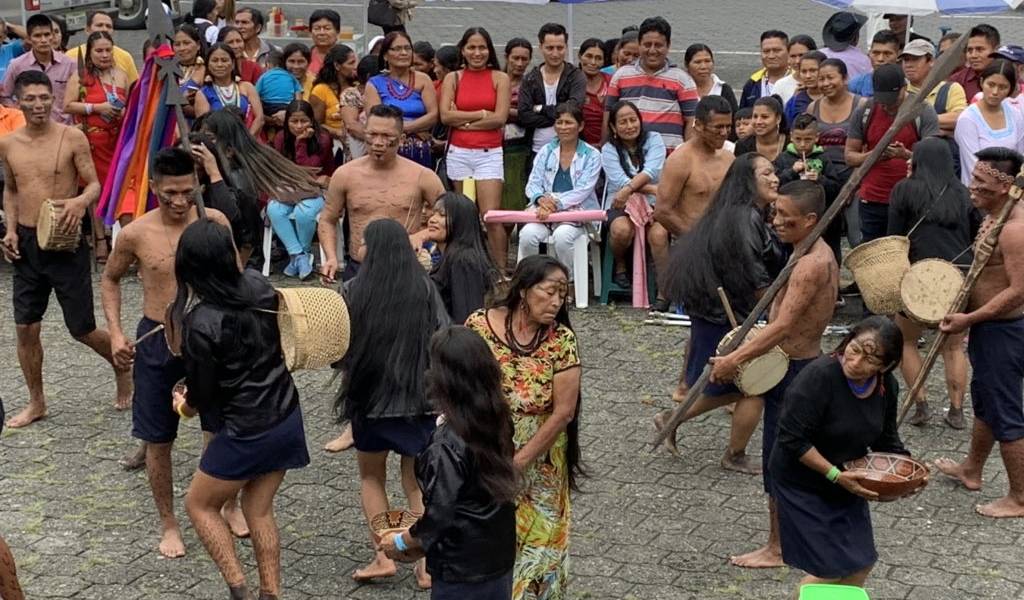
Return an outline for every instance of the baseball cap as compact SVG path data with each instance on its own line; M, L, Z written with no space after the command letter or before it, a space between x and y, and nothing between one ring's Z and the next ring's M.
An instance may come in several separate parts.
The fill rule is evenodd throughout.
M922 39L914 39L905 45L900 55L901 57L907 55L919 57L924 56L934 56L935 52L935 48L928 40Z
M904 75L900 66L893 64L882 65L875 69L872 75L872 80L874 91L873 95L876 102L889 106L896 105L899 101L899 92L905 85L905 80Z
M1024 48L1017 45L1003 45L990 55L991 58L1003 58L1017 64L1024 63Z

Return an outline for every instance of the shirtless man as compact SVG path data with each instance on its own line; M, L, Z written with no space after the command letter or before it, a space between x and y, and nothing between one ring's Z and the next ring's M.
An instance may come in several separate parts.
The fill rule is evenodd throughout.
M778 344L790 357L789 367L784 379L764 396L762 460L765 492L769 495L770 532L767 544L752 552L730 558L733 565L750 568L783 567L776 512L768 468L768 460L776 438L778 421L786 389L802 369L821 354L820 342L823 332L832 318L838 287L838 266L829 245L819 237L805 255L798 260L786 284L775 298L770 309L768 324L756 338L727 355L710 359L712 364L711 381L717 383L731 382L736 376L740 365L763 354ZM823 187L812 181L798 180L783 186L775 203L774 228L782 242L797 246L808 236L825 210L825 196Z
M667 158L660 180L653 216L656 223L649 229L648 240L656 268L659 296L654 309L665 312L669 304L663 294L671 240L689 232L705 212L735 157L723 148L732 128L732 108L721 96L711 95L700 100L695 111L694 135Z
M319 219L318 232L326 259L321 273L325 281L333 280L339 265L339 250L336 246L338 219L347 212L350 226L349 259L341 278L347 280L355 276L365 253L363 233L370 221L388 217L405 225L414 247L418 248L424 240L425 232L422 215L424 205L430 207L445 190L436 174L412 161L397 155L402 131L402 110L390 106L380 105L371 108L365 130L365 138L368 143L366 155L337 169L331 179L326 196L326 203Z
M184 229L199 218L194 199L199 187L193 158L184 149L163 149L154 156L150 186L159 200L159 207L137 218L122 230L102 276L101 285L103 309L110 332L115 362L120 368L133 369L135 388L132 435L145 443L145 460L147 475L160 518L162 531L158 551L167 558L183 557L185 551L178 524L173 511L171 452L179 421L170 401L173 386L185 376L183 360L170 354L163 334L154 335L136 344L126 339L121 322L121 281L133 263L137 263L143 287L143 316L137 328L136 339L164 323L166 307L174 300L177 290L174 267L177 244ZM207 207L206 212L210 219L229 226L228 219L219 211ZM198 153L209 153L208 149L200 145L195 147Z
M383 218L392 218L405 225L414 248L419 248L425 240L424 207L432 207L435 200L444 193L443 185L435 173L397 154L403 126L401 109L378 104L370 110L365 130L368 154L338 168L332 176L326 196L326 203L319 218L318 235L326 258L321 273L324 284L333 283L338 267L340 250L336 243L338 220L347 211L350 225L349 258L341 278L346 281L356 276L365 252L363 233L370 221ZM329 453L347 450L353 443L350 425L346 427L342 434L324 447Z
M963 462L957 463L947 458L937 459L934 464L943 473L957 479L969 490L981 490L984 464L997 440L1009 483L1009 493L995 501L974 507L979 514L989 517L1024 517L1024 408L1022 404L1022 380L1024 376L1024 206L1017 202L1004 226L990 259L977 280L968 301L967 312L948 315L939 326L944 333L957 334L969 329L968 355L972 366L971 396L975 416L969 452ZM978 236L976 245L983 239L994 223L994 216L1011 200L1009 194L1014 178L1020 171L1024 157L1011 150L995 147L978 151L970 188L972 203L987 215Z
M29 405L6 423L11 428L24 427L48 415L42 380L43 351L40 338L41 322L46 311L51 290L55 292L70 334L113 365L110 338L105 330L97 329L94 314L89 247L81 242L74 252L43 251L38 248L36 226L42 202L49 197L59 210L57 227L66 232L75 231L91 203L97 200L101 189L92 160L88 140L80 129L52 122L50 116L54 101L51 81L42 71L25 71L16 78L14 89L19 106L25 117L26 126L0 139L0 161L4 163L6 185L3 196L3 205L9 228L2 242L4 257L14 264L13 300L19 362L29 390ZM117 393L115 408L127 409L132 395L130 372L115 367ZM82 192L76 195L80 181L85 184Z

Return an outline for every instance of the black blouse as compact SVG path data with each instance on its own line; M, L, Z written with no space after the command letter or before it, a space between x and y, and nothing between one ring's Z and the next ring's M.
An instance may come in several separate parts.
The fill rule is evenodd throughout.
M426 550L426 563L430 574L446 582L478 582L492 579L509 571L515 563L516 549L515 505L511 502L499 503L481 486L476 465L465 443L449 425L442 423L435 430L428 446L417 456L415 466L416 477L423 494L425 513L409 531Z
M910 235L910 259L912 263L923 259L936 258L955 262L961 266L969 266L973 259L972 242L981 225L982 215L971 203L968 191L959 186L954 190L948 190L943 193L958 195L960 207L960 215L956 222L951 224L941 223L929 214L925 204L920 208L916 207L923 204L910 196L921 186L911 186L909 180L903 180L896 185L891 193L888 214L888 235ZM937 201L933 197L930 202Z
M201 302L185 317L183 350L188 390L187 403L203 414L205 422L216 431L223 429L232 437L245 437L261 433L280 423L298 405L298 392L284 362L276 314L250 310L259 329L255 332L242 331L243 327L251 326L251 320L241 319L238 311ZM278 307L277 294L257 270L248 269L243 274L244 284L251 286L257 299L255 308L276 311ZM247 347L242 347L245 339L255 340Z
M803 369L786 391L778 429L778 437L770 458L769 468L777 483L800 488L827 496L837 497L849 493L799 461L800 457L813 447L827 460L841 469L844 462L862 457L870 451L908 454L899 436L896 422L898 403L898 386L892 373L885 375L873 394L867 398L857 398L853 393L837 359L831 356L822 356Z

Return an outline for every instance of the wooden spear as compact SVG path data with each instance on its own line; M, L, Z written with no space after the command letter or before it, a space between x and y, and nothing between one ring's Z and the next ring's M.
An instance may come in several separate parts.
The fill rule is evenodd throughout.
M779 291L786 283L797 262L823 234L832 221L838 216L859 186L864 177L881 157L883 152L903 126L916 119L931 91L964 63L962 59L968 36L961 36L956 43L946 51L933 67L918 93L901 107L893 123L864 161L852 174L834 202L822 216L807 238L797 245L791 257L776 279L763 295L742 324L739 331L723 349L723 353L729 353L739 346L758 318L770 305ZM710 380L711 365L708 364L691 388L683 402L673 410L671 417L657 434L651 448L652 453L682 421L685 415L703 392Z
M1011 188L1008 200L996 215L994 223L986 235L976 246L972 264L964 281L948 313L961 312L966 306L974 286L998 244L998 239L1004 225L1013 209L1021 197L1024 190L1024 167L1022 167ZM914 402L915 397L923 386L949 334L940 330L933 340L920 371L901 407L897 422L897 428L902 424Z

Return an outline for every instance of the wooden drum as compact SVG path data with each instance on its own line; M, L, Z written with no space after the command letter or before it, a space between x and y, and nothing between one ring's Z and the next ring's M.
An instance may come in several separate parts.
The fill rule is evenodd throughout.
M787 372L789 364L789 357L780 347L775 346L764 354L748 361L740 366L734 383L746 396L759 396L769 391L783 380ZM718 354L721 355L724 347L728 345L740 328L737 327L724 336L718 347ZM763 325L755 325L747 334L744 343L748 342L757 336L763 329Z
M957 295L964 282L964 277L960 270L950 262L939 259L926 259L914 263L903 277L900 287L900 294L903 312L913 320L924 325L934 327L951 311Z
M53 204L52 200L46 198L41 205L37 223L37 238L39 249L46 251L61 251L68 252L75 251L79 246L81 235L81 221L74 232L66 232L61 229L59 221L59 215L60 209Z

